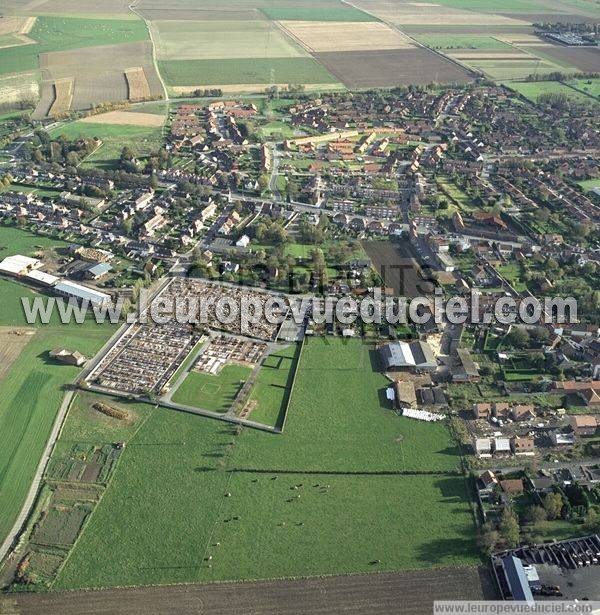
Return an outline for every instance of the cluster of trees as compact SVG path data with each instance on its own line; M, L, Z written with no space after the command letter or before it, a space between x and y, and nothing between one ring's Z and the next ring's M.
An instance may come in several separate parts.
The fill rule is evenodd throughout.
M25 155L34 162L41 165L46 164L64 166L73 168L77 167L80 162L97 148L98 143L95 139L83 138L71 140L64 136L60 136L54 139L45 130L36 130L31 140L25 147Z
M503 345L518 349L538 348L542 346L548 341L550 334L546 328L542 327L535 327L529 328L513 326L503 339Z

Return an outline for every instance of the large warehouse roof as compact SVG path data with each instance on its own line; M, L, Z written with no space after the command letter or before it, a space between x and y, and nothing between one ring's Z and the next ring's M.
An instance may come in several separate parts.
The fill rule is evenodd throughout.
M56 291L65 295L79 299L86 300L95 305L100 305L105 303L110 300L110 296L106 294L68 280L63 280L54 287Z
M39 267L42 263L37 259L28 257L21 255L12 255L14 256L6 257L0 264L0 273L6 273L12 275L21 275L32 269Z

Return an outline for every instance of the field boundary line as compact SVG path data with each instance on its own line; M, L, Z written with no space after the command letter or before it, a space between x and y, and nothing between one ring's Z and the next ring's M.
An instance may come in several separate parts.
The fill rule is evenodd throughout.
M14 545L29 517L39 495L43 476L45 472L54 449L54 446L62 430L67 414L75 395L75 389L66 392L61 403L54 421L52 429L28 492L27 496L11 530L0 546L0 563L2 563Z
M146 19L143 15L136 10L136 6L137 0L134 0L128 7L131 12L144 22L146 28L150 39L152 50L152 57L154 68L160 81L163 91L164 100L168 102L170 100L168 90L159 68L156 50L157 46L153 34L153 30L150 21Z
M109 480L103 488L99 498L95 503L91 512L86 519L75 541L69 549L66 556L59 567L48 589L52 590L59 577L84 533L86 528L90 522L97 508L100 504L106 493L112 481L125 453L125 450L118 458L116 463L110 473ZM127 446L132 442L146 423L154 414L158 406L154 405L149 413L140 423L140 424L127 442Z

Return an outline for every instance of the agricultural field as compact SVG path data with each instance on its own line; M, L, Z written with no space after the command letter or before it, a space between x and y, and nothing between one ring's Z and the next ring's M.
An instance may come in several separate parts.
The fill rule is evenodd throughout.
M250 410L249 418L254 421L279 428L282 428L292 389L292 385L300 347L295 344L269 355L264 362L255 381L249 397L248 406Z
M50 52L72 50L93 46L109 45L148 40L148 34L144 24L141 20L91 19L84 19L60 17L39 17L28 34L37 44L14 48L0 49L0 73L10 73L25 72L38 69L38 55Z
M457 49L464 50L469 49L506 51L511 49L510 45L492 36L470 36L462 34L418 34L413 37L423 44L434 49L441 50Z
M536 82L512 82L508 84L510 88L514 90L532 102L537 102L539 97L545 94L562 94L575 101L586 104L594 104L592 97L563 83L554 81L540 81Z
M143 111L133 112L129 111L114 111L89 116L79 120L79 124L113 125L128 126L153 127L156 128L163 126L165 120L164 109L163 114L153 113L148 113Z
M40 58L40 64L44 71L44 77L42 97L33 117L42 118L48 113L48 99L52 105L54 97L52 92L48 93L57 79L71 78L75 80L71 109L86 109L98 104L111 101L124 101L129 99L130 93L125 71L134 68L141 68L145 75L151 95L155 97L162 97L163 89L152 60L152 47L148 41L85 48L75 51L60 51L44 54Z
M360 22L377 21L377 18L365 12L344 4L339 6L325 7L325 8L309 6L283 7L278 7L272 6L261 8L262 13L268 18L274 21L310 21L321 22L325 21L338 22Z
M309 57L293 57L291 58L261 58L202 60L172 60L159 62L159 68L168 85L177 87L184 86L202 86L250 84L267 85L273 83L287 84L291 83L322 84L333 84L337 82L336 78L315 60Z
M584 79L568 81L567 84L572 87L588 95L597 99L600 99L600 77L595 79Z
M531 22L516 19L498 14L478 12L471 9L476 5L472 4L469 9L457 8L440 3L391 3L386 0L358 0L353 4L358 8L367 11L383 21L401 25L441 25L445 27L454 26L484 26L503 25L512 26L527 25ZM496 5L495 11L499 10Z
M472 68L482 72L491 79L500 81L505 80L523 79L533 75L541 75L563 70L564 67L524 54L513 59L484 57L474 58L461 58L462 63L469 65ZM458 59L459 56L452 55Z
M397 49L381 51L356 51L319 53L314 56L348 88L383 87L398 85L440 83L465 83L472 80L471 73L441 56L423 48Z
M30 15L46 15L62 17L66 15L74 15L89 18L106 18L133 19L134 17L129 9L130 0L105 0L100 4L95 0L79 0L75 3L71 0L38 0L31 2L20 0L3 0L2 5L3 9L10 13Z
M234 21L230 20L201 22L193 21L159 21L153 22L157 43L157 55L160 60L174 60L250 58L280 58L305 56L306 54L293 40L285 36L275 24L266 20Z
M38 73L34 72L28 72L11 75L0 75L0 105L9 106L22 101L31 101L34 103L39 95L40 87L39 83L40 79Z
M172 398L174 402L215 412L223 413L228 411L244 383L252 372L250 368L234 364L224 366L218 374L211 374L198 371L191 371L175 392Z
M349 50L380 50L413 48L414 44L409 38L386 25L378 22L354 23L337 22L295 21L284 21L279 24L289 36L296 40L310 53L351 51Z
M127 444L105 494L92 515L53 587L59 589L84 587L266 578L373 571L372 560L381 559L377 571L476 564L472 524L464 480L453 472L460 460L444 424L419 424L391 413L383 394L387 380L373 369L369 349L358 341L307 340L302 356L284 433L277 435L229 426L175 411L155 409ZM173 519L172 531L164 533L164 517ZM170 513L175 506L181 512L174 519ZM111 566L102 565L110 556Z
M36 332L15 359L0 383L0 432L5 436L4 445L0 450L0 498L3 504L0 514L0 536L4 536L12 526L31 483L32 478L49 435L54 418L64 394L62 387L73 379L78 372L77 368L55 364L47 359L47 352L58 345L78 350L87 356L92 356L101 346L115 329L111 324L99 325L89 320L83 324L62 325L54 318L49 325L35 327ZM9 327L29 327L25 321L21 305L21 297L35 297L33 292L14 282L0 280L0 324ZM17 253L32 255L61 243L37 237L13 228L0 227L0 256Z
M55 137L63 134L70 139L82 137L102 139L102 145L85 160L84 166L110 169L117 165L122 149L126 146L130 147L136 156L143 158L159 148L162 142L162 128L134 124L127 125L79 120L62 126L51 131L51 136Z

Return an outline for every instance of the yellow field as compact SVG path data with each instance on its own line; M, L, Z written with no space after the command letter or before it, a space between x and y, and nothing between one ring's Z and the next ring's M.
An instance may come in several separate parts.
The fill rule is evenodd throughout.
M150 98L151 94L150 88L143 67L136 67L125 70L125 74L128 85L129 100L134 101L146 100Z
M150 127L159 127L163 125L165 118L161 115L146 113L139 113L123 111L112 111L110 112L89 116L80 120L81 123L105 124L118 125L124 125Z
M18 358L22 351L32 338L35 333L35 329L27 329L3 326L0 329L0 380L6 376L15 360Z
M317 22L284 21L278 22L285 32L311 53L360 50L377 50L410 48L414 46L411 40L399 32L382 23L376 22Z
M55 97L48 114L51 118L69 111L72 102L73 94L73 79L69 78L65 78L55 81L54 88Z

